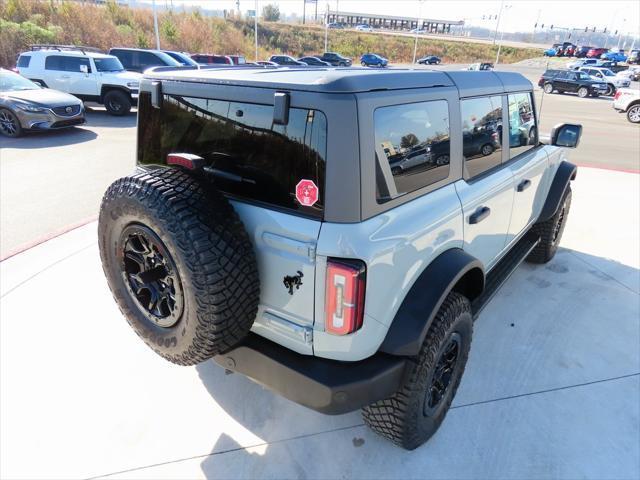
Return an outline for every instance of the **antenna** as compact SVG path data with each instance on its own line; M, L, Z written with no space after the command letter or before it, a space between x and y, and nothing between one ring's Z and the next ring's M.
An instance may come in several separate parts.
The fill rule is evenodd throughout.
M540 125L541 121L543 103L545 94L544 87L544 83L543 85L543 91L541 97L540 104L538 112L538 125ZM547 60L546 66L545 67L545 71L549 70L550 56Z

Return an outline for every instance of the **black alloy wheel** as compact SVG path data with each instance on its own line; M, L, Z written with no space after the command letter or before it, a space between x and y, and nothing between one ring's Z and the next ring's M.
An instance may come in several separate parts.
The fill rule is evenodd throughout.
M453 332L450 336L438 359L426 393L423 410L423 415L428 417L433 415L439 407L449 388L460 356L461 346L461 337L459 333Z
M138 224L132 224L122 231L120 242L122 249L121 272L127 289L138 307L146 318L160 327L169 328L176 324L182 315L184 300L182 285L176 266L166 247L157 235L148 227Z

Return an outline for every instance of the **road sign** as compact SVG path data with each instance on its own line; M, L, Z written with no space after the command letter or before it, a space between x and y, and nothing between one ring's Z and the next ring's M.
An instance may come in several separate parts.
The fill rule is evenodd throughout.
M301 205L306 206L313 206L317 202L319 195L318 188L312 180L302 179L296 186L296 198Z

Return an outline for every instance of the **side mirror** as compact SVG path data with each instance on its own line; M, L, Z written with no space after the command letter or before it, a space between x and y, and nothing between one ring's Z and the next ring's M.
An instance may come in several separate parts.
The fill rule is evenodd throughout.
M80 72L87 74L89 73L89 67L86 65L80 65Z
M563 147L575 148L578 146L582 132L582 125L563 123L555 126L551 132L551 145Z

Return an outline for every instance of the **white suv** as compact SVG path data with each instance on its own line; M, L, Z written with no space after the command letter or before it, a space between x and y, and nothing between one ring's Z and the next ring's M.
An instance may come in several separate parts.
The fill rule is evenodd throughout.
M617 91L614 97L613 108L620 112L626 112L628 121L632 123L640 123L640 92L636 89L627 88Z
M137 104L140 74L126 71L120 62L115 56L103 54L87 48L51 45L33 46L31 51L23 53L19 56L17 63L17 71L25 77L46 87L69 93L85 101L96 102L105 106L108 113L119 116L128 113L132 105Z
M594 66L579 67L578 70L587 74L597 81L606 82L607 86L607 91L605 95L613 96L618 88L627 88L630 84L630 80L624 75L616 75L614 72L607 68Z

